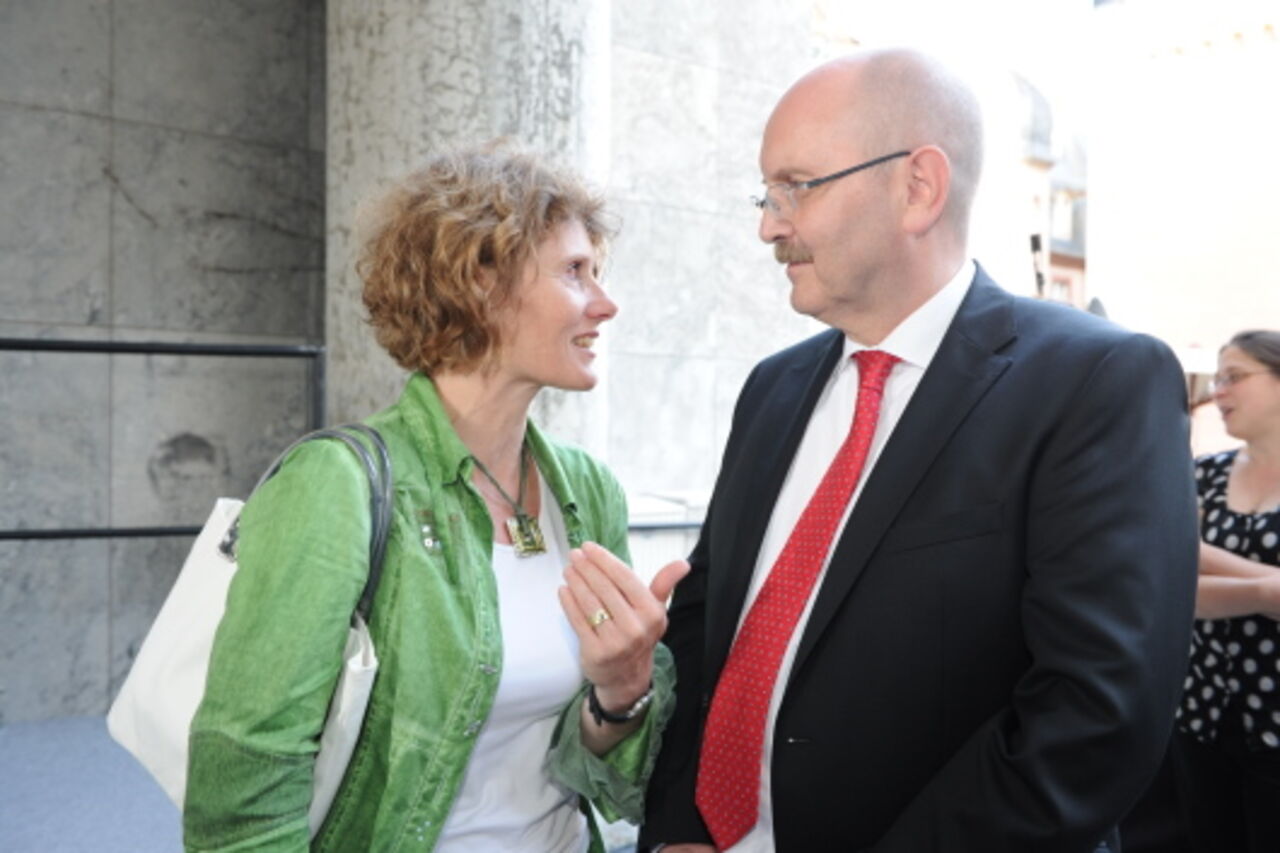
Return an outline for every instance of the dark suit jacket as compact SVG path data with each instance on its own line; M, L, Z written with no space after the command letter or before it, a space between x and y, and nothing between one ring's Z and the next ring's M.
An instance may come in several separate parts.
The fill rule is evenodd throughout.
M1010 296L980 271L866 484L838 544L804 632L776 722L771 773L775 835L778 851L872 850L878 853L1092 851L1139 796L1160 763L1186 670L1197 566L1196 515L1183 375L1166 345L1071 308ZM693 800L703 717L730 648L765 528L814 404L842 349L842 335L832 329L759 363L745 383L689 578L676 589L666 641L676 656L679 702L649 788L641 844L710 840Z

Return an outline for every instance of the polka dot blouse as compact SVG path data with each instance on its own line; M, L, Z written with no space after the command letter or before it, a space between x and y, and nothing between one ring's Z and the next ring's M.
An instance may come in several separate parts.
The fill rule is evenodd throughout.
M1257 614L1232 618L1196 621L1192 639L1191 665L1178 715L1178 728L1204 742L1213 742L1224 719L1234 716L1232 728L1242 729L1251 746L1280 747L1280 622ZM1226 504L1227 477L1236 454L1235 450L1197 458L1195 469L1200 506L1202 510L1201 535L1204 541L1261 563L1280 566L1280 510L1251 514L1232 511Z

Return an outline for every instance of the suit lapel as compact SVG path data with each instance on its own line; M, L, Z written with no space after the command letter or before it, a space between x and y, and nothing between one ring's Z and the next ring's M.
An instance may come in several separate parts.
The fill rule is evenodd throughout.
M798 670L855 584L886 531L959 425L1011 362L996 351L1013 339L1012 296L994 285L979 266L975 280L908 405L870 475L832 556L831 564L819 590L798 650L793 671Z
M752 429L738 456L737 467L751 477L735 483L724 512L716 506L717 526L725 524L732 533L729 559L722 564L725 570L713 574L709 580L707 621L707 671L718 672L732 644L762 542L779 494L813 410L843 349L843 335L834 330L820 336L811 349L786 368L783 380L742 401L759 409L751 419Z

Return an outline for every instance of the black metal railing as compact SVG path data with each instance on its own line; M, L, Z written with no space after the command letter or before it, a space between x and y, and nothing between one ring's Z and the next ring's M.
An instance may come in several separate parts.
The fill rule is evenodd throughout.
M319 428L324 423L324 347L319 345L279 345L101 341L0 338L0 351L12 351L147 355L177 355L286 358L307 358L311 360L311 429ZM201 526L171 525L166 526L33 529L0 529L0 540L51 540L139 538L191 536L199 534ZM627 528L632 532L654 532L698 530L702 521L673 521L653 522L631 522Z
M111 341L0 338L0 351L82 353L116 355L171 355L272 358L305 358L310 360L311 409L310 420L313 429L322 426L324 418L324 347L319 345L296 345ZM194 536L199 532L200 526L168 526L83 528L25 529L0 530L0 540L44 540Z

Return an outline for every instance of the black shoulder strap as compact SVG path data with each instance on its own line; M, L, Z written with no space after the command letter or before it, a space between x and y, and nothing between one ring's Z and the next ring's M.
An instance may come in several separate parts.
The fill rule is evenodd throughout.
M394 481L391 461L385 442L376 430L363 424L353 423L317 430L301 437L288 446L267 469L254 487L254 491L277 472L286 456L298 445L311 440L329 438L340 440L350 448L360 460L366 472L370 489L371 534L368 578L356 610L365 621L369 620L373 601L380 579L394 500ZM357 436L363 436L373 447L372 453Z

